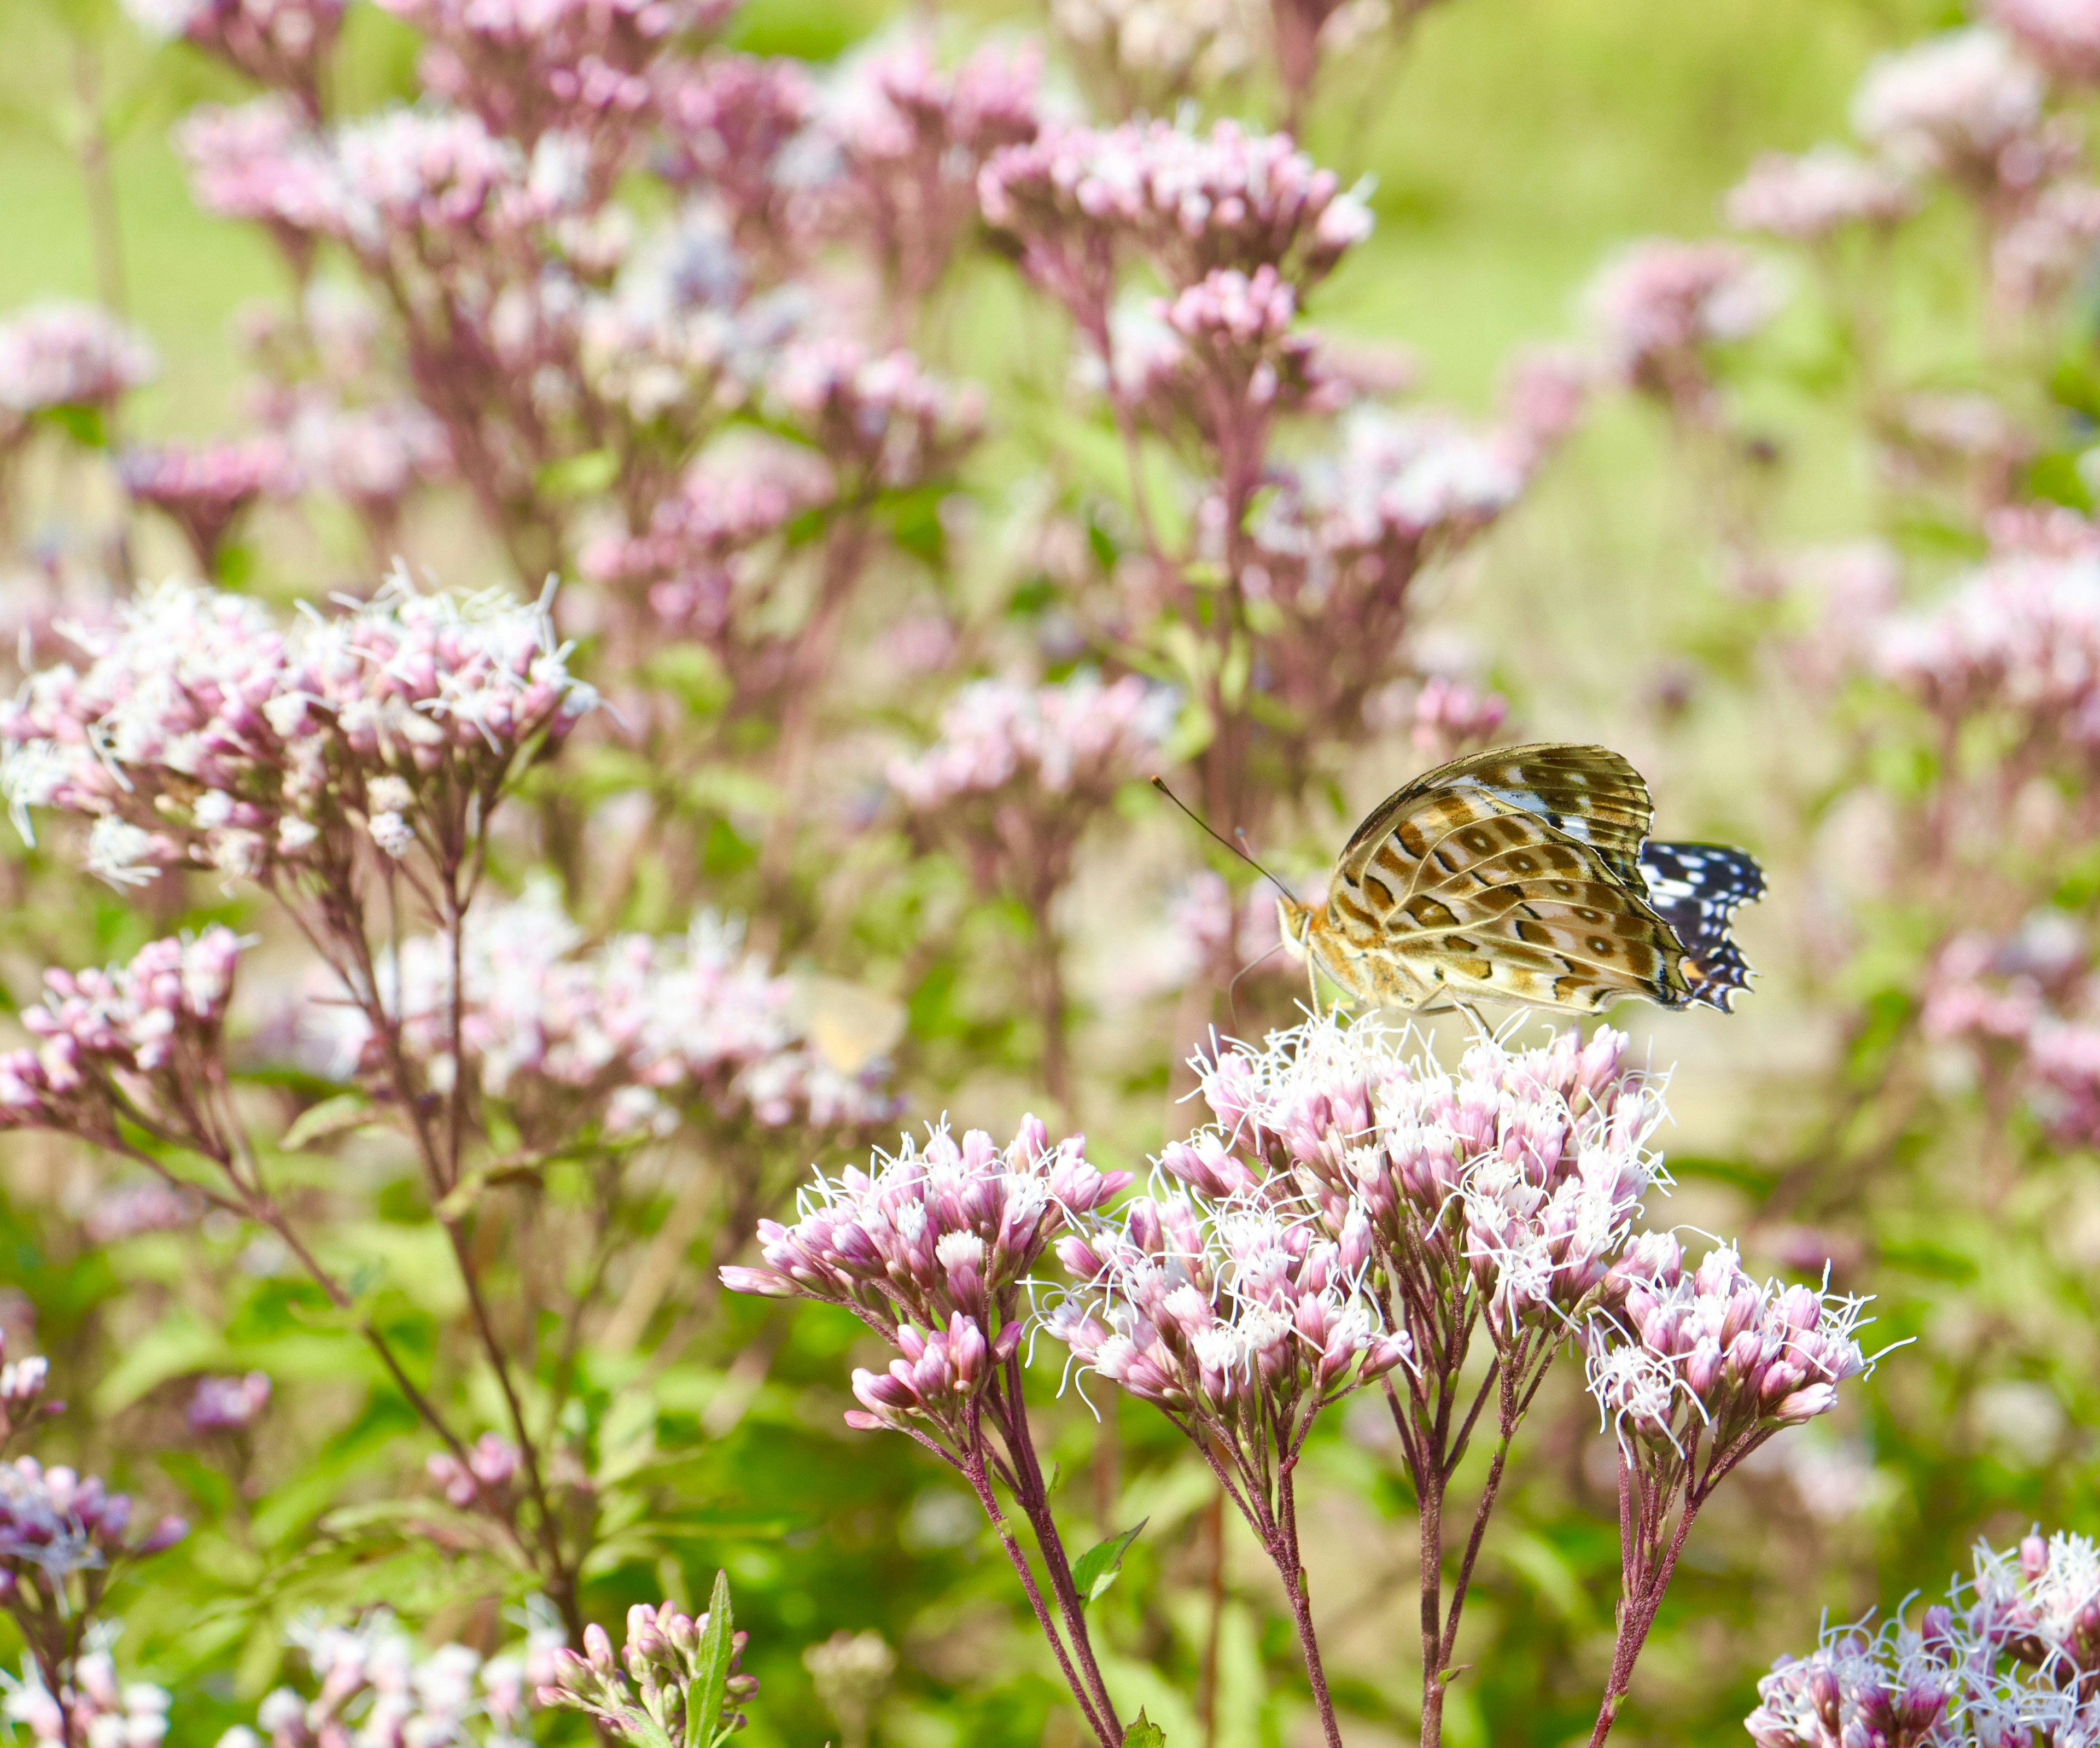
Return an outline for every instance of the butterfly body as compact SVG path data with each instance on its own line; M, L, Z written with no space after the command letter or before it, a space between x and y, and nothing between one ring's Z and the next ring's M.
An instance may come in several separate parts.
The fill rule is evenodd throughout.
M1495 750L1442 766L1397 792L1366 819L1340 854L1323 908L1280 898L1279 922L1286 944L1354 999L1370 1005L1422 1009L1446 999L1595 1012L1630 995L1674 1009L1700 1003L1725 1009L1749 970L1727 932L1734 908L1762 892L1762 876L1745 853L1716 845L1647 844L1652 808L1645 784L1623 758L1602 748L1549 744Z

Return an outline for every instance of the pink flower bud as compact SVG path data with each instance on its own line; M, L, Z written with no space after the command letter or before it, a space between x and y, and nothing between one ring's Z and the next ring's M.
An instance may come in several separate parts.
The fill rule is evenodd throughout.
M979 1326L971 1318L958 1313L952 1319L949 1332L949 1351L957 1383L967 1393L982 1375L988 1357L988 1349Z

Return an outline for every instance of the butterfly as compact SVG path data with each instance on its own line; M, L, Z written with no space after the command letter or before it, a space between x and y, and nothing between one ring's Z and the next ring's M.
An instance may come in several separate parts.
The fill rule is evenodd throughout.
M1623 757L1599 746L1542 744L1490 750L1437 767L1395 792L1361 824L1339 855L1324 909L1279 898L1279 922L1285 945L1358 1002L1408 1009L1487 1000L1592 1013L1630 995L1676 1009L1700 1003L1727 1011L1751 970L1728 932L1735 911L1763 893L1763 873L1747 852L1720 845L1647 842L1652 807L1645 783Z

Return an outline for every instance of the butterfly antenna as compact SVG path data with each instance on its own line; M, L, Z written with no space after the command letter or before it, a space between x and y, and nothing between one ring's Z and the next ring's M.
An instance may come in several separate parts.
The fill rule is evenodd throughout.
M1241 968L1230 981L1228 989L1228 999L1236 1029L1239 1023L1237 1012L1236 993L1238 984L1242 980L1282 948L1283 943L1279 940L1277 944Z
M1243 845L1227 840L1176 796L1160 776L1154 775L1150 780L1153 786L1195 823L1207 836L1273 884L1283 896L1296 898L1288 886L1256 860ZM1243 839L1243 831L1238 834Z

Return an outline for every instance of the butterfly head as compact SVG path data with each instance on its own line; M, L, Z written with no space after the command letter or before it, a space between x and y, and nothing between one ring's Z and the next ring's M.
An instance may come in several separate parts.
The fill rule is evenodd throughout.
M1285 947L1295 958L1303 960L1308 955L1314 916L1312 907L1286 894L1280 894L1277 899L1279 933Z

